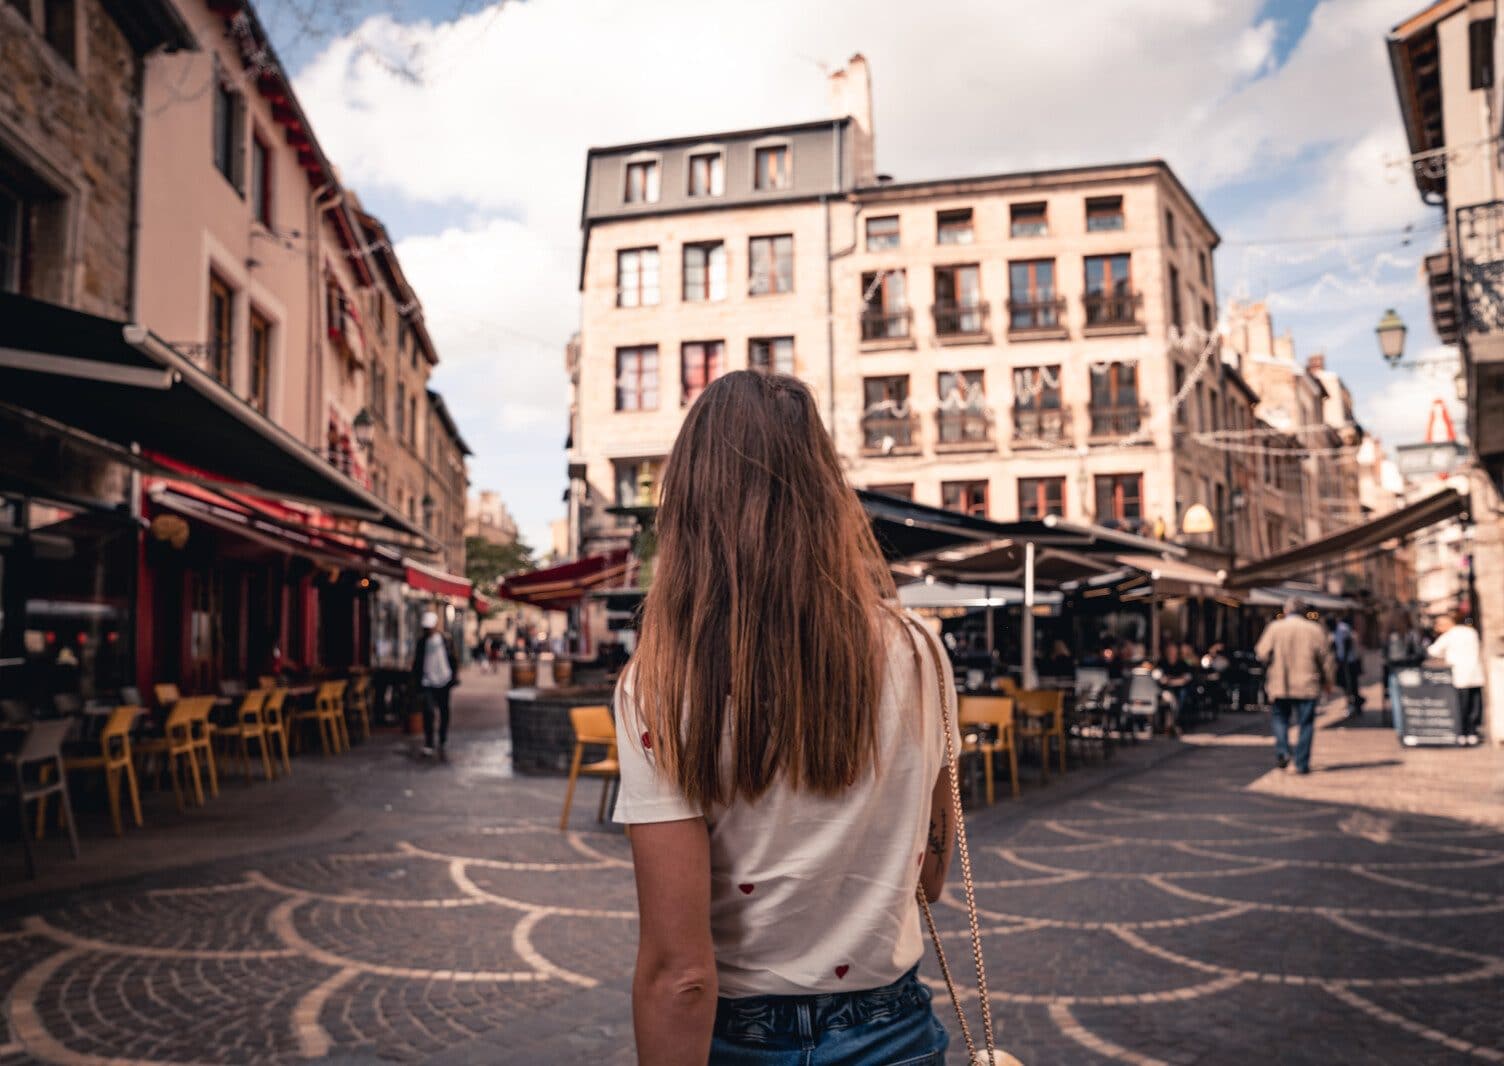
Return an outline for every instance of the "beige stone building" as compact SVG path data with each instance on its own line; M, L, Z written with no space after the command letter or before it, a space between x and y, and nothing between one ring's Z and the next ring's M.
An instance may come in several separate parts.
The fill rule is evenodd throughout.
M795 373L811 386L855 484L1002 520L1050 514L1175 537L1186 509L1202 503L1223 526L1231 506L1226 455L1214 448L1177 447L1177 434L1221 431L1237 404L1215 352L1215 229L1162 161L900 184L876 174L868 65L858 56L831 80L835 118L812 123L593 149L587 162L581 332L569 353L572 394L570 449L572 539L578 552L620 543L627 524L606 508L651 499L657 471L687 406L706 381L729 369L756 367ZM1222 548L1222 532L1199 536L1199 547Z
M493 544L502 545L514 543L518 540L519 532L516 522L499 493L493 490L484 490L470 495L466 503L465 537L477 537Z

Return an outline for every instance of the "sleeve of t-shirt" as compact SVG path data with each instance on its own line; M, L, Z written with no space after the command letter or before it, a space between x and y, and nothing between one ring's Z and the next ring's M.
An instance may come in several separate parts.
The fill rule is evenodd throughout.
M702 817L703 811L688 802L673 782L659 772L652 749L652 740L642 724L628 671L618 688L615 717L620 778L620 786L614 817L617 823L634 824L676 821Z
M939 640L917 615L907 612L912 625L919 635L922 656L921 681L927 686L933 686L943 692L953 744L953 750L959 754L961 747L961 736L959 728L959 716L958 697L951 660ZM933 678L934 660L931 656L931 650L937 652L940 671L940 684L936 686ZM942 744L939 752L944 760L943 732L937 732ZM940 709L936 707L937 726ZM926 705L930 702L926 693Z

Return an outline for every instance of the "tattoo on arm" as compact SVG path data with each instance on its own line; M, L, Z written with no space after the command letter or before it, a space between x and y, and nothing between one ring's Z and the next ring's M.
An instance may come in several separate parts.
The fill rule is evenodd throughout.
M928 843L928 849L935 857L943 857L946 845L946 813L943 808L933 812L929 828Z

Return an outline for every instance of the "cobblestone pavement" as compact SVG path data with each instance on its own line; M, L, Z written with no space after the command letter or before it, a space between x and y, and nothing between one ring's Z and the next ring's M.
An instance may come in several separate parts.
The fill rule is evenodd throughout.
M295 806L313 781L362 827L335 839L230 857L74 891L18 900L0 909L0 1063L297 1062L630 1063L629 984L635 940L634 898L625 838L593 822L595 786L585 786L569 833L556 829L562 783L504 776L498 732L459 735L450 766L416 763L392 740L331 761L300 760L292 780L245 789L278 790ZM1180 746L1158 741L974 815L972 835L991 993L1002 1042L1027 1063L1504 1063L1504 832L1495 827L1268 794L1270 752L1253 733ZM965 907L954 884L936 913L959 974L967 974ZM933 965L925 962L942 1018L954 1025ZM1340 761L1341 738L1326 730L1316 750Z

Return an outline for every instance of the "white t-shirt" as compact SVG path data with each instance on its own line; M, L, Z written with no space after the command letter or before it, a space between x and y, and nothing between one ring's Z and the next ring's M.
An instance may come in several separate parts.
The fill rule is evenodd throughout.
M432 688L442 688L448 686L454 677L449 663L445 639L442 634L436 631L428 635L425 640L422 680L423 687Z
M1485 681L1481 655L1480 638L1476 629L1467 625L1455 625L1433 641L1428 650L1428 655L1444 660L1451 669L1453 686L1457 688L1481 688Z
M672 782L658 774L626 682L616 703L621 785L615 819L628 824L674 821L704 816L709 826L711 854L711 921L721 996L792 995L871 988L893 983L918 961L924 948L915 891L927 841L931 793L944 761L944 740L931 645L939 649L953 732L956 724L955 689L949 660L920 621L907 627L889 621L887 665L878 715L877 767L839 798L794 791L778 780L753 804L742 799L706 812L688 804ZM920 677L915 675L915 650L920 657Z

